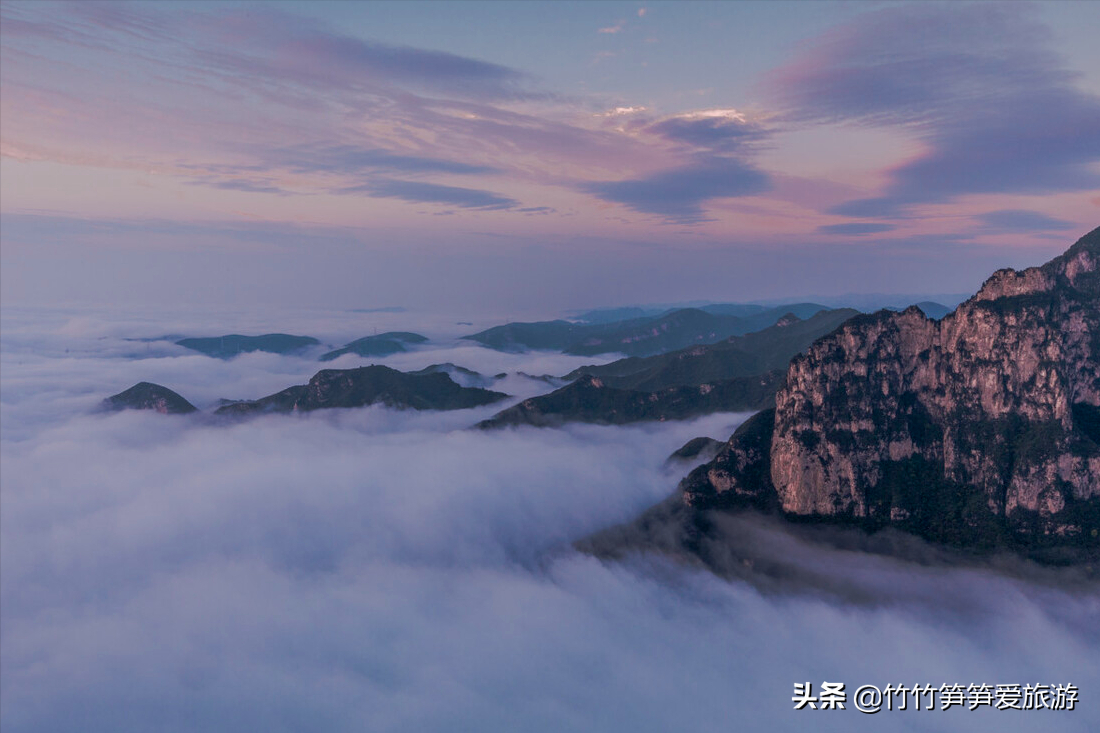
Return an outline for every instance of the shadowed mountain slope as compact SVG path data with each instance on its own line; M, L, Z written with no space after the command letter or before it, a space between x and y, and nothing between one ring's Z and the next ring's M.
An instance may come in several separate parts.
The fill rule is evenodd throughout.
M643 421L681 420L719 411L735 412L762 409L770 404L782 373L774 372L763 375L726 380L709 384L676 387L646 392L608 387L597 377L585 376L549 394L525 400L480 423L477 427L488 428L522 425L553 427L572 421L614 425Z
M320 343L316 338L276 333L257 336L246 336L235 334L214 337L192 338L180 339L176 344L216 358L229 359L239 354L258 351L263 352L281 354L297 353Z
M188 414L196 411L195 407L180 395L172 390L160 385L148 382L141 382L122 392L106 398L103 402L103 407L108 410L122 410L126 409L151 410L164 414Z
M489 404L507 398L505 394L484 389L463 387L457 384L445 373L414 374L401 372L384 366L374 365L347 370L323 370L314 375L306 385L293 386L258 400L228 404L215 411L220 415L245 415L269 412L308 411L329 408L350 408L376 404L382 404L390 407L423 410L447 410L464 409Z
M554 350L577 355L594 355L604 353L622 353L633 356L646 356L663 353L695 345L710 344L735 335L742 335L768 327L790 313L806 319L826 308L815 304L793 304L740 315L709 312L705 309L691 308L673 310L659 315L605 323L574 323L562 320L530 323L510 323L464 337L491 348L508 351L521 351L529 349Z
M330 361L346 354L355 354L361 356L378 357L407 351L408 345L427 342L427 338L419 334L408 332L388 332L358 339L349 343L338 349L327 352L320 357L319 361Z
M619 360L606 365L581 367L566 377L575 378L585 374L598 377L609 386L627 389L656 390L674 386L695 385L764 373L778 369L785 369L792 357L808 348L818 338L830 332L859 312L849 309L820 312L805 321L788 312L776 324L757 332L733 337L714 344L695 347L645 358L633 357Z

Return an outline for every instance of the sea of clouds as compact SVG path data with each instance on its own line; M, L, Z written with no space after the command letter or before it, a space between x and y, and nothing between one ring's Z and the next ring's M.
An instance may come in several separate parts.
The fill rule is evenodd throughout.
M649 553L606 562L572 550L572 542L633 517L669 495L686 469L666 466L667 455L697 434L725 439L746 415L714 415L686 423L481 431L467 429L502 406L443 413L364 408L220 424L203 414L95 413L99 400L143 380L164 384L207 411L221 398L255 398L304 381L322 366L310 356L247 354L225 362L189 352L158 336L281 331L314 335L334 345L380 330L414 330L434 338L426 348L376 361L406 370L448 361L488 374L513 373L496 387L519 398L551 389L514 373L561 375L592 359L550 354L500 354L455 338L473 330L450 317L408 313L120 314L5 308L0 332L0 725L5 731L731 731L747 730L902 731L1092 731L1100 719L1100 593L1076 577L1032 568L1016 573L896 560L817 545L773 527L731 524L726 530L757 549L858 584L859 597L719 577L692 564ZM1082 690L1076 711L882 712L792 710L794 682L865 684L1073 683ZM351 367L371 360L343 357L325 368Z

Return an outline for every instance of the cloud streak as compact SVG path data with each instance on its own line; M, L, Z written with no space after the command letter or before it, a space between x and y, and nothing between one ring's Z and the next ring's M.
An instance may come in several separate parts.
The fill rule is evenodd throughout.
M607 201L622 204L636 211L659 215L680 223L694 223L707 220L704 205L714 199L758 194L768 190L770 186L769 177L756 167L735 159L710 158L700 157L691 164L680 168L660 171L640 178L582 184L581 189Z
M760 125L749 121L734 109L719 109L692 112L657 120L641 117L629 120L622 128L629 133L676 146L688 162L676 168L660 170L643 176L614 181L601 181L581 184L579 188L606 201L622 204L636 211L659 215L673 222L690 224L706 221L705 205L716 199L755 195L771 190L771 176L750 161L760 143L768 139L771 133Z
M1046 194L1100 187L1100 178L1091 167L1100 157L1100 98L1075 87L1075 76L1052 49L1049 31L1032 20L1029 8L1013 4L949 5L913 4L867 13L813 42L798 58L772 73L765 82L792 123L852 123L898 129L919 139L925 150L887 171L889 182L881 196L852 202L834 208L832 212L857 217L898 216L913 205L951 201L968 194L997 193Z
M977 215L977 219L990 229L1005 231L1070 231L1077 228L1074 223L1048 216L1039 212L1024 210L999 210Z
M353 175L378 171L386 171L408 173L442 173L464 175L477 175L501 172L497 168L481 165L474 165L438 158L397 153L382 149L361 147L350 145L302 145L260 152L259 158L274 167L281 167L298 173L336 173Z
M820 226L816 229L819 233L833 235L855 235L872 234L888 232L894 230L896 227L890 224L876 223L865 223L855 222Z
M382 178L378 178L369 183L358 186L336 189L335 193L346 194L363 193L374 198L396 198L407 202L445 204L467 209L496 210L510 209L518 205L518 201L489 191L421 182Z

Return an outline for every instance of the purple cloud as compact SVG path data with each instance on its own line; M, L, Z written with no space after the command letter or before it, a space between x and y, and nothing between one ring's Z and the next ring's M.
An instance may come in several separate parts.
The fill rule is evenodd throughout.
M290 81L317 89L363 91L393 85L460 98L492 100L530 97L532 93L526 88L531 80L528 75L506 66L452 53L388 44L360 38L334 30L303 17L266 9L263 13L247 12L202 16L195 26L222 39L226 45L218 50L207 49L204 53L207 60L228 70L283 81Z
M886 197L874 197L876 198L856 199L829 208L828 213L844 216L860 218L903 217L903 203L894 198Z
M365 184L336 190L335 193L347 194L362 193L374 198L395 198L410 202L423 203L446 204L468 209L494 210L511 209L518 205L518 201L489 191L413 181L379 178Z
M1000 210L980 214L976 218L988 228L1005 231L1067 231L1077 229L1078 225L1071 222L1054 218L1038 212L1023 210Z
M946 201L972 193L1011 193L1040 194L1093 188L1100 185L1100 177L1090 166L1100 158L1100 98L1074 87L1075 76L1066 69L1061 58L1048 48L1051 38L1046 28L1030 20L1028 8L1015 5L947 5L915 4L868 13L836 31L826 34L798 60L770 75L768 82L791 121L806 123L852 122L874 126L900 126L916 135L926 150L889 172L891 180L882 197L846 203L832 212L867 217L898 215L908 205Z
M254 193L263 193L284 195L290 192L267 183L242 179L225 179L219 180L197 179L187 182L193 185L200 185L225 190L230 190Z
M819 226L816 231L823 234L840 235L858 235L882 233L892 231L896 228L894 225L881 223L869 223L847 223Z
M757 125L751 124L736 116L715 115L711 116L676 116L656 122L646 127L645 131L672 142L723 153L740 152L746 145L764 140L771 134Z
M429 92L459 99L492 100L545 97L531 90L532 77L511 67L452 53L383 43L350 35L303 16L266 8L211 13L193 10L165 12L155 6L126 3L70 3L63 12L43 13L32 7L4 7L4 37L38 37L103 52L123 47L131 57L138 48L151 62L185 61L222 82L247 82L254 94L285 96L289 85L314 92L377 92L386 88Z
M676 223L696 223L708 220L702 207L713 199L754 195L771 189L770 177L747 160L755 150L756 144L768 138L772 132L746 119L734 110L708 110L656 120L642 118L626 126L631 131L662 143L672 143L678 152L686 153L688 162L678 167L631 179L615 181L600 181L582 184L579 188L606 201L623 204L636 211L660 215Z
M690 164L676 169L661 171L644 177L619 181L595 182L581 185L581 189L604 200L622 204L636 211L660 215L680 223L694 223L706 220L702 205L713 199L753 195L770 189L770 180L765 173L752 165L733 158L710 158L699 156Z
M377 148L365 148L352 145L303 145L270 150L262 154L273 167L283 167L298 173L326 172L348 174L358 174L378 170L417 173L485 174L499 172L499 169L438 158L400 154Z

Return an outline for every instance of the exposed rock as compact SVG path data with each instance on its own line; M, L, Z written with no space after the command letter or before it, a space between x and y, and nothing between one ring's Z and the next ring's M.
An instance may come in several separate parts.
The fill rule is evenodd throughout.
M146 382L141 382L122 392L105 399L103 405L105 409L114 410L134 409L141 410L151 410L164 414L188 414L196 411L195 407L180 395L172 390L157 384Z
M758 413L741 425L712 461L693 470L681 484L684 503L692 507L702 509L737 508L749 507L771 511L778 508L776 493L769 474L768 456L773 434L775 410L769 409Z
M307 385L294 386L258 400L229 404L219 408L215 413L221 415L245 415L266 412L285 412L308 411L326 408L350 408L382 403L390 407L423 410L450 410L470 408L492 403L507 398L505 394L478 388L468 388L458 385L445 373L414 374L401 372L384 366L374 365L348 370L323 370L314 375Z
M995 272L976 295L936 322L916 308L855 317L793 359L777 395L774 413L764 412L742 427L712 463L694 471L683 484L683 501L699 509L773 505L788 517L844 520L870 527L895 526L935 541L976 548L1011 546L1044 552L1047 560L1071 558L1078 549L1100 547L1100 448L1097 444L1100 404L1100 228L1043 267Z

